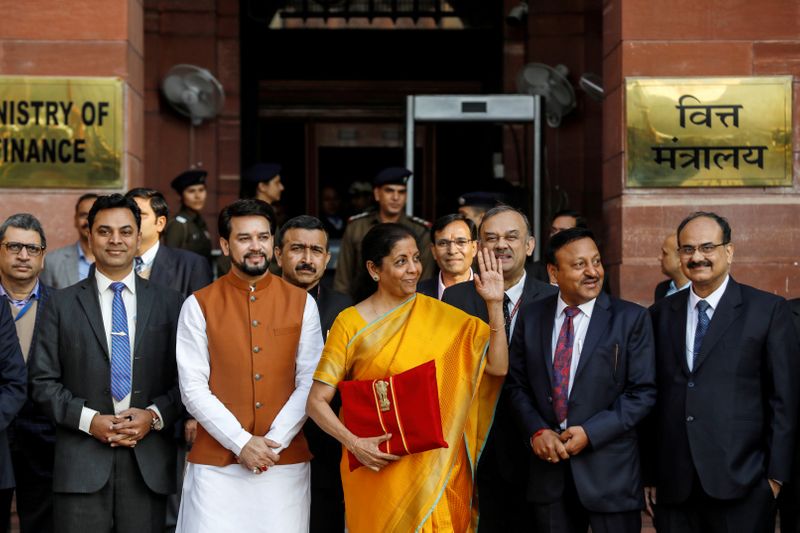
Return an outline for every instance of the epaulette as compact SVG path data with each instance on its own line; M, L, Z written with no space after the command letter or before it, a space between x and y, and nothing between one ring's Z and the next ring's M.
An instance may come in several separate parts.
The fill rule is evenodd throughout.
M350 222L361 219L371 214L373 212L371 211L364 211L364 212L354 215L348 218L348 222Z
M181 223L184 224L188 222L188 219L180 215L176 215L175 219L176 221Z
M421 225L428 229L432 228L432 223L426 220L419 217L414 216L410 216L409 219L416 223Z

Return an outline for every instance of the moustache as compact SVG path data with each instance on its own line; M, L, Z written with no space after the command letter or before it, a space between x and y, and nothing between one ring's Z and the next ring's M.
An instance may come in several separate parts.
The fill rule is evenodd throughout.
M711 262L707 260L702 260L704 261L691 261L687 263L687 268L691 269L699 267L711 267L712 263Z
M316 269L313 265L306 263L299 263L295 269L297 271L307 271L311 273L316 273Z
M600 279L598 276L592 277L587 277L589 276L582 278L582 283L588 283L593 282L597 283L601 280Z
M244 260L256 257L266 258L266 254L262 252L247 252L243 257Z

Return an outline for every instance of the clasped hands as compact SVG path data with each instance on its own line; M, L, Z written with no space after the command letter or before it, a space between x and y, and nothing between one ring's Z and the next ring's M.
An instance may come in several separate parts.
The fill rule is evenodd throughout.
M252 436L241 450L237 460L241 465L255 474L259 474L265 472L280 461L280 456L275 450L281 448L281 444L265 437L257 436Z
M101 442L112 447L133 447L150 432L154 416L148 410L136 408L129 408L115 415L108 415L96 414L92 419L90 425L90 434Z
M571 426L566 429L560 434L548 429L543 431L531 439L531 443L534 454L542 460L555 464L562 460L566 460L582 451L589 443L588 438L584 430L581 426Z

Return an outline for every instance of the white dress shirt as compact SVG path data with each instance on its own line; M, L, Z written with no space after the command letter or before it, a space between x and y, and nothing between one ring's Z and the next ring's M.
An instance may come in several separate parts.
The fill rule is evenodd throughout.
M519 307L516 306L522 295L527 274L523 269L523 275L517 283L505 291L505 293L508 297L510 301L508 305L508 311L511 318L511 323L509 329L510 337L513 337L514 329L518 315ZM516 314L514 311L515 307L517 310ZM507 339L510 343L511 338ZM512 316L511 313L515 313Z
M706 312L710 320L713 316L723 294L728 284L730 278L727 274L722 284L713 292L705 298L701 298L695 294L694 287L689 288L689 295L687 303L687 312L686 335L685 339L686 345L686 357L689 370L693 371L694 355L694 342L699 313L697 307L697 303L703 299L710 305Z
M210 363L205 317L196 298L192 295L184 302L178 323L176 352L182 400L188 411L214 439L237 456L253 435L244 429L236 417L212 392L209 387ZM296 359L295 389L277 415L265 436L281 445L275 452L279 453L288 446L302 427L306 419L305 407L314 372L321 356L323 345L318 309L313 297L307 295Z
M576 307L581 311L573 317L573 345L569 375L568 392L568 398L571 393L577 368L579 364L581 354L594 306L596 302L596 298ZM566 317L564 310L569 305L564 302L559 292L556 310L554 326L551 339L551 360L554 360L559 335ZM567 419L561 423L561 429L566 429L567 425Z
M133 376L134 346L136 330L136 295L135 272L132 268L128 275L120 281L125 285L125 289L121 292L128 322L128 335L130 346L130 352L131 376ZM112 311L114 292L109 286L115 282L104 275L97 269L95 274L101 314L105 333L109 357L111 352ZM84 406L80 417L79 428L86 433L90 433L91 421L98 411ZM119 401L112 399L115 414L122 412L130 407L131 393ZM163 426L163 420L157 407L153 404L146 408L155 411L159 419L156 427L160 429L159 425ZM109 374L109 387L111 377Z
M444 284L441 270L438 275L438 299L441 300L444 291L447 287ZM467 281L471 281L474 277L474 272L470 266L469 273L469 277Z
M152 268L155 257L159 249L160 245L158 240L154 245L140 256L142 261L142 269L149 272Z

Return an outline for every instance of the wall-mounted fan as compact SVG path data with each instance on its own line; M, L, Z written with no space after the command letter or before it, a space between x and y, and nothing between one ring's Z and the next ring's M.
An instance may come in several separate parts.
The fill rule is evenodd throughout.
M167 73L162 82L162 90L167 100L175 110L191 119L193 126L198 126L205 120L214 118L222 109L225 97L223 87L215 77L207 70L193 65L179 64L172 67Z
M539 95L545 99L545 113L548 126L555 128L559 126L563 117L575 108L576 102L574 89L566 77L569 72L567 67L559 64L555 68L539 63L531 63L524 66L517 77L518 92L522 94Z

